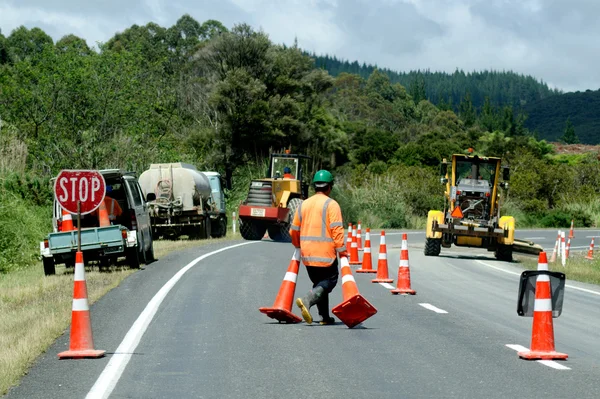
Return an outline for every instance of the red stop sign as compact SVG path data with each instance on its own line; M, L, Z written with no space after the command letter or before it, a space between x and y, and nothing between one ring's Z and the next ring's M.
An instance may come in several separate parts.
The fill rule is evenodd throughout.
M54 186L55 197L57 201L63 209L71 213L77 213L77 202L81 201L81 214L87 214L95 211L104 199L106 188L106 184L104 178L98 171L90 170L62 170L57 177Z

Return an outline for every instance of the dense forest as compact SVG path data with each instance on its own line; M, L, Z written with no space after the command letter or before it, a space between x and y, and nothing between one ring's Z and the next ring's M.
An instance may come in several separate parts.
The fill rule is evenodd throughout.
M519 227L534 225L552 226L568 224L574 216L579 226L600 224L600 168L596 153L571 157L554 155L552 145L540 140L526 128L526 116L510 104L496 105L491 97L512 98L517 82L526 82L543 97L556 95L533 79L498 73L461 74L465 81L477 81L481 76L505 91L482 85L480 94L473 89L462 94L456 104L430 102L423 82L402 84L392 80L388 74L375 69L366 76L344 72L334 76L298 47L273 44L267 34L243 23L229 28L214 20L199 22L185 14L171 28L154 24L136 25L116 34L96 51L80 38L69 34L56 42L41 29L21 27L0 38L0 206L0 258L15 262L30 255L49 225L50 179L62 168L124 168L140 173L152 162L190 162L202 170L217 170L229 180L229 211L235 210L246 192L250 177L262 177L265 157L272 151L287 148L312 156L311 173L318 168L331 168L337 178L334 195L341 203L345 221L362 220L371 227L422 227L428 210L443 207L443 190L437 172L440 159L472 147L480 154L503 157L513 170L510 189L503 199L504 212L516 216ZM0 271L11 266L0 260ZM22 226L9 223L21 219Z

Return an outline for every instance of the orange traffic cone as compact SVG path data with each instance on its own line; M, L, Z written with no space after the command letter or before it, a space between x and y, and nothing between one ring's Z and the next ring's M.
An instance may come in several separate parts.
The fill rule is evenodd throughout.
M359 259L357 243L356 229L354 228L353 228L351 245L350 248L350 257L349 264L352 265L360 265L361 263Z
M63 209L62 212L62 218L61 231L71 231L75 230L72 218L72 214L69 212Z
M69 350L58 354L59 359L76 358L98 358L104 356L106 350L95 350L93 339L90 314L87 295L87 289L85 277L85 271L82 252L78 251L76 254L76 259L74 277L74 290L72 308L72 320L70 332L70 345Z
M553 252L551 256L550 262L552 263L556 261L556 257L558 252L560 248L560 245L561 233L559 229L557 239L554 247Z
M379 254L378 255L378 260L377 273L376 278L372 280L372 283L390 283L394 280L389 278L387 256L386 242L385 235L385 231L382 231L381 233Z
M565 253L565 258L568 259L569 257L571 241L571 238L569 238L567 242Z
M398 272L398 277L397 288L390 292L395 295L400 294L406 295L405 294L415 295L417 291L411 289L411 285L409 263L408 250L407 239L407 235L405 232L402 236L402 245L400 255L400 260Z
M357 273L376 273L377 271L372 268L371 242L370 239L370 228L366 228L365 243L361 269L357 269Z
M574 238L574 220L572 219L570 230L568 238L571 239L569 238Z
M111 225L107 209L104 201L102 201L99 206L98 211L99 223L100 227L106 227Z
M259 308L260 312L265 314L269 317L278 320L279 322L294 323L299 323L303 319L291 312L300 262L300 250L296 248L274 303L271 308L267 308L263 307Z
M357 230L357 247L358 251L363 251L362 238L361 223L359 220Z
M377 313L377 311L365 298L360 295L357 285L351 271L347 257L340 257L341 266L342 284L343 302L332 309L332 313L338 317L348 328L352 328Z
M346 247L348 251L350 250L352 241L352 225L350 222L348 225L348 234L346 242Z
M536 284L531 347L529 351L518 352L519 357L530 360L537 359L551 360L554 359L566 359L569 355L555 351L552 311L552 305L550 279L548 275L537 275ZM538 270L548 271L547 257L545 252L539 253Z
M593 236L592 238L588 253L586 257L586 259L593 260L594 241L594 240Z

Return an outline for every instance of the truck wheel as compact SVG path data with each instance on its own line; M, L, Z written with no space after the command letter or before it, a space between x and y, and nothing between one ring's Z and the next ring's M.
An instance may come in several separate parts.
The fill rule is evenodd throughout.
M55 270L55 265L53 257L43 257L43 262L44 272L46 276L53 275L55 275L56 271Z
M131 247L126 249L126 260L130 267L131 268L135 269L139 269L140 268L140 264L138 248L136 247Z
M267 228L268 233L270 238L274 241L279 242L291 242L291 237L289 233L289 224L283 225L272 225Z
M426 241L424 251L424 255L427 256L437 256L440 254L441 248L441 237L440 239L430 238L426 238Z
M512 245L510 245L498 244L498 246L495 253L496 259L502 261L511 262L513 261L512 252Z
M267 229L266 225L260 222L252 220L247 220L239 219L240 232L243 238L247 240L261 240L263 237Z
M151 263L156 260L154 255L153 244L153 239L151 239L150 242L149 249L147 250L145 255L146 263L147 264Z
M221 216L220 216L218 220L211 226L211 236L214 238L218 238L223 237L226 235L227 227L227 221L225 217Z

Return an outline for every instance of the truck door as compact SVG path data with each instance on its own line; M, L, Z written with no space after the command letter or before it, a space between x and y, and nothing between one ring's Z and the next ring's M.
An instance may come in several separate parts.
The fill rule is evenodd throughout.
M135 216L136 228L138 235L141 235L142 240L138 240L138 243L142 242L145 246L141 250L145 251L151 242L151 232L150 219L146 204L142 197L142 192L136 180L132 178L125 178L124 180L127 188L129 200L130 212Z

